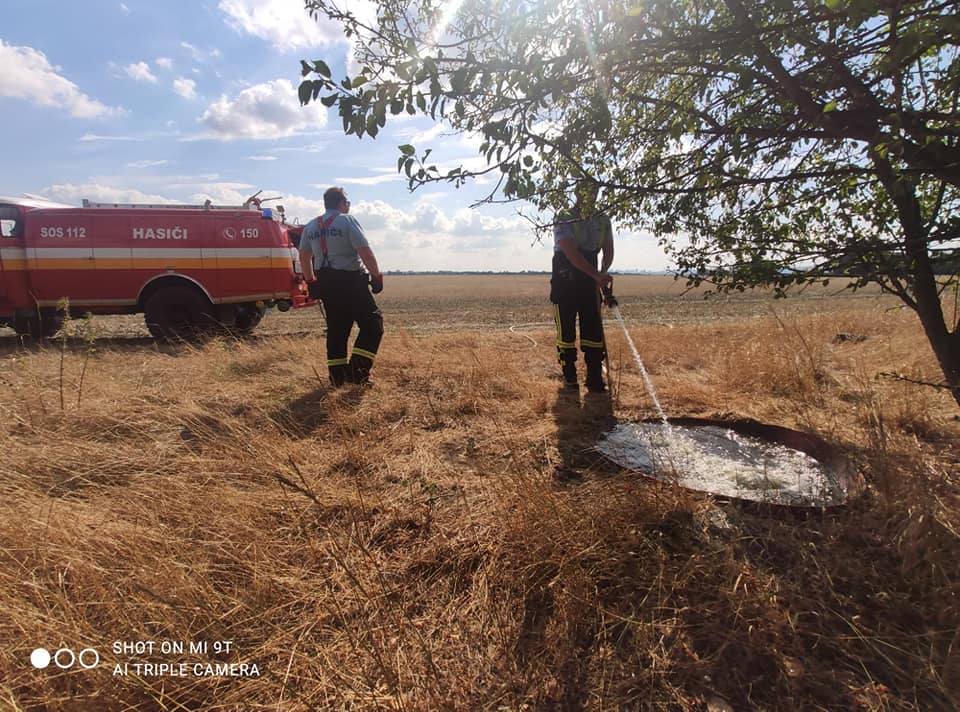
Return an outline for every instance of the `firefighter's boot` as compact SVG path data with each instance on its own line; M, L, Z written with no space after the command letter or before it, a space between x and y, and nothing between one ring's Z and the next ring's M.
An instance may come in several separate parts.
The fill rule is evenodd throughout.
M570 354L561 351L560 359L562 370L562 376L565 388L578 388L578 382L576 362L576 353L575 351Z
M595 393L603 393L606 389L602 372L603 356L602 352L585 354L587 370L586 385L589 391Z
M339 387L350 381L349 366L346 364L329 365L328 370L331 387Z
M360 355L355 352L352 355L348 366L349 370L349 382L367 386L371 385L370 376L370 372L373 362L373 360L365 356Z

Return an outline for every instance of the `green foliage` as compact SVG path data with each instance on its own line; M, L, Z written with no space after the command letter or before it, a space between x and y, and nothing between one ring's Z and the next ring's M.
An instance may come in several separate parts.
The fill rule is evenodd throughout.
M960 122L957 111L960 80L959 23L952 3L931 0L883 5L867 0L827 0L822 4L785 0L575 0L466 0L451 18L448 2L377 0L377 22L368 24L330 0L308 0L311 11L340 21L357 42L358 78L335 81L324 62L302 62L301 102L319 101L338 110L345 134L375 137L391 115L426 114L459 132L477 136L485 167L441 172L426 153L401 145L398 166L414 187L439 180L459 184L485 173L500 177L488 199L527 200L543 211L563 207L573 182L585 179L602 188L600 208L624 226L650 230L659 236L684 275L729 290L769 284L779 289L840 275L852 278L854 286L876 282L917 311L942 363L952 362L951 382L960 384L960 338L944 325L935 273L960 236L954 215L960 214Z

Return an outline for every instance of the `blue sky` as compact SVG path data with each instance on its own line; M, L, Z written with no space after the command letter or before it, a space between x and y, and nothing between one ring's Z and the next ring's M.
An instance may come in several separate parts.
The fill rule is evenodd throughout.
M517 206L468 207L490 191L490 184L439 185L409 193L405 179L396 173L397 145L413 142L420 149L431 145L443 168L478 159L471 138L444 134L443 128L422 117L391 121L375 140L342 135L338 115L319 104L301 108L297 99L300 59L325 59L336 76L343 76L351 48L336 25L310 20L300 0L95 0L75 5L49 0L5 0L0 35L0 111L3 117L4 157L0 195L32 194L79 205L82 198L114 202L213 202L235 204L260 189L264 196L281 196L289 218L309 219L322 210L322 190L331 185L343 185L352 201L351 211L363 226L384 270L500 270L549 269L551 244L537 243L528 221L517 215ZM618 231L614 270L664 269L667 261L650 236Z

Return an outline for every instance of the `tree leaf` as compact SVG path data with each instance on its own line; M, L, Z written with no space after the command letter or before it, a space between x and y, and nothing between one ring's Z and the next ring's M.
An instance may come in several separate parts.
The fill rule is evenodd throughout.
M311 99L311 97L313 90L313 82L309 80L303 80L298 87L298 95L301 106L307 105Z

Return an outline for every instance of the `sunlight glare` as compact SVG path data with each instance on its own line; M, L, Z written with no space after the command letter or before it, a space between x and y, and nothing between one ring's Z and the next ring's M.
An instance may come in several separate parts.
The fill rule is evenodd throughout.
M453 21L463 4L464 0L449 0L440 14L437 22L431 30L428 42L432 45L436 43Z

